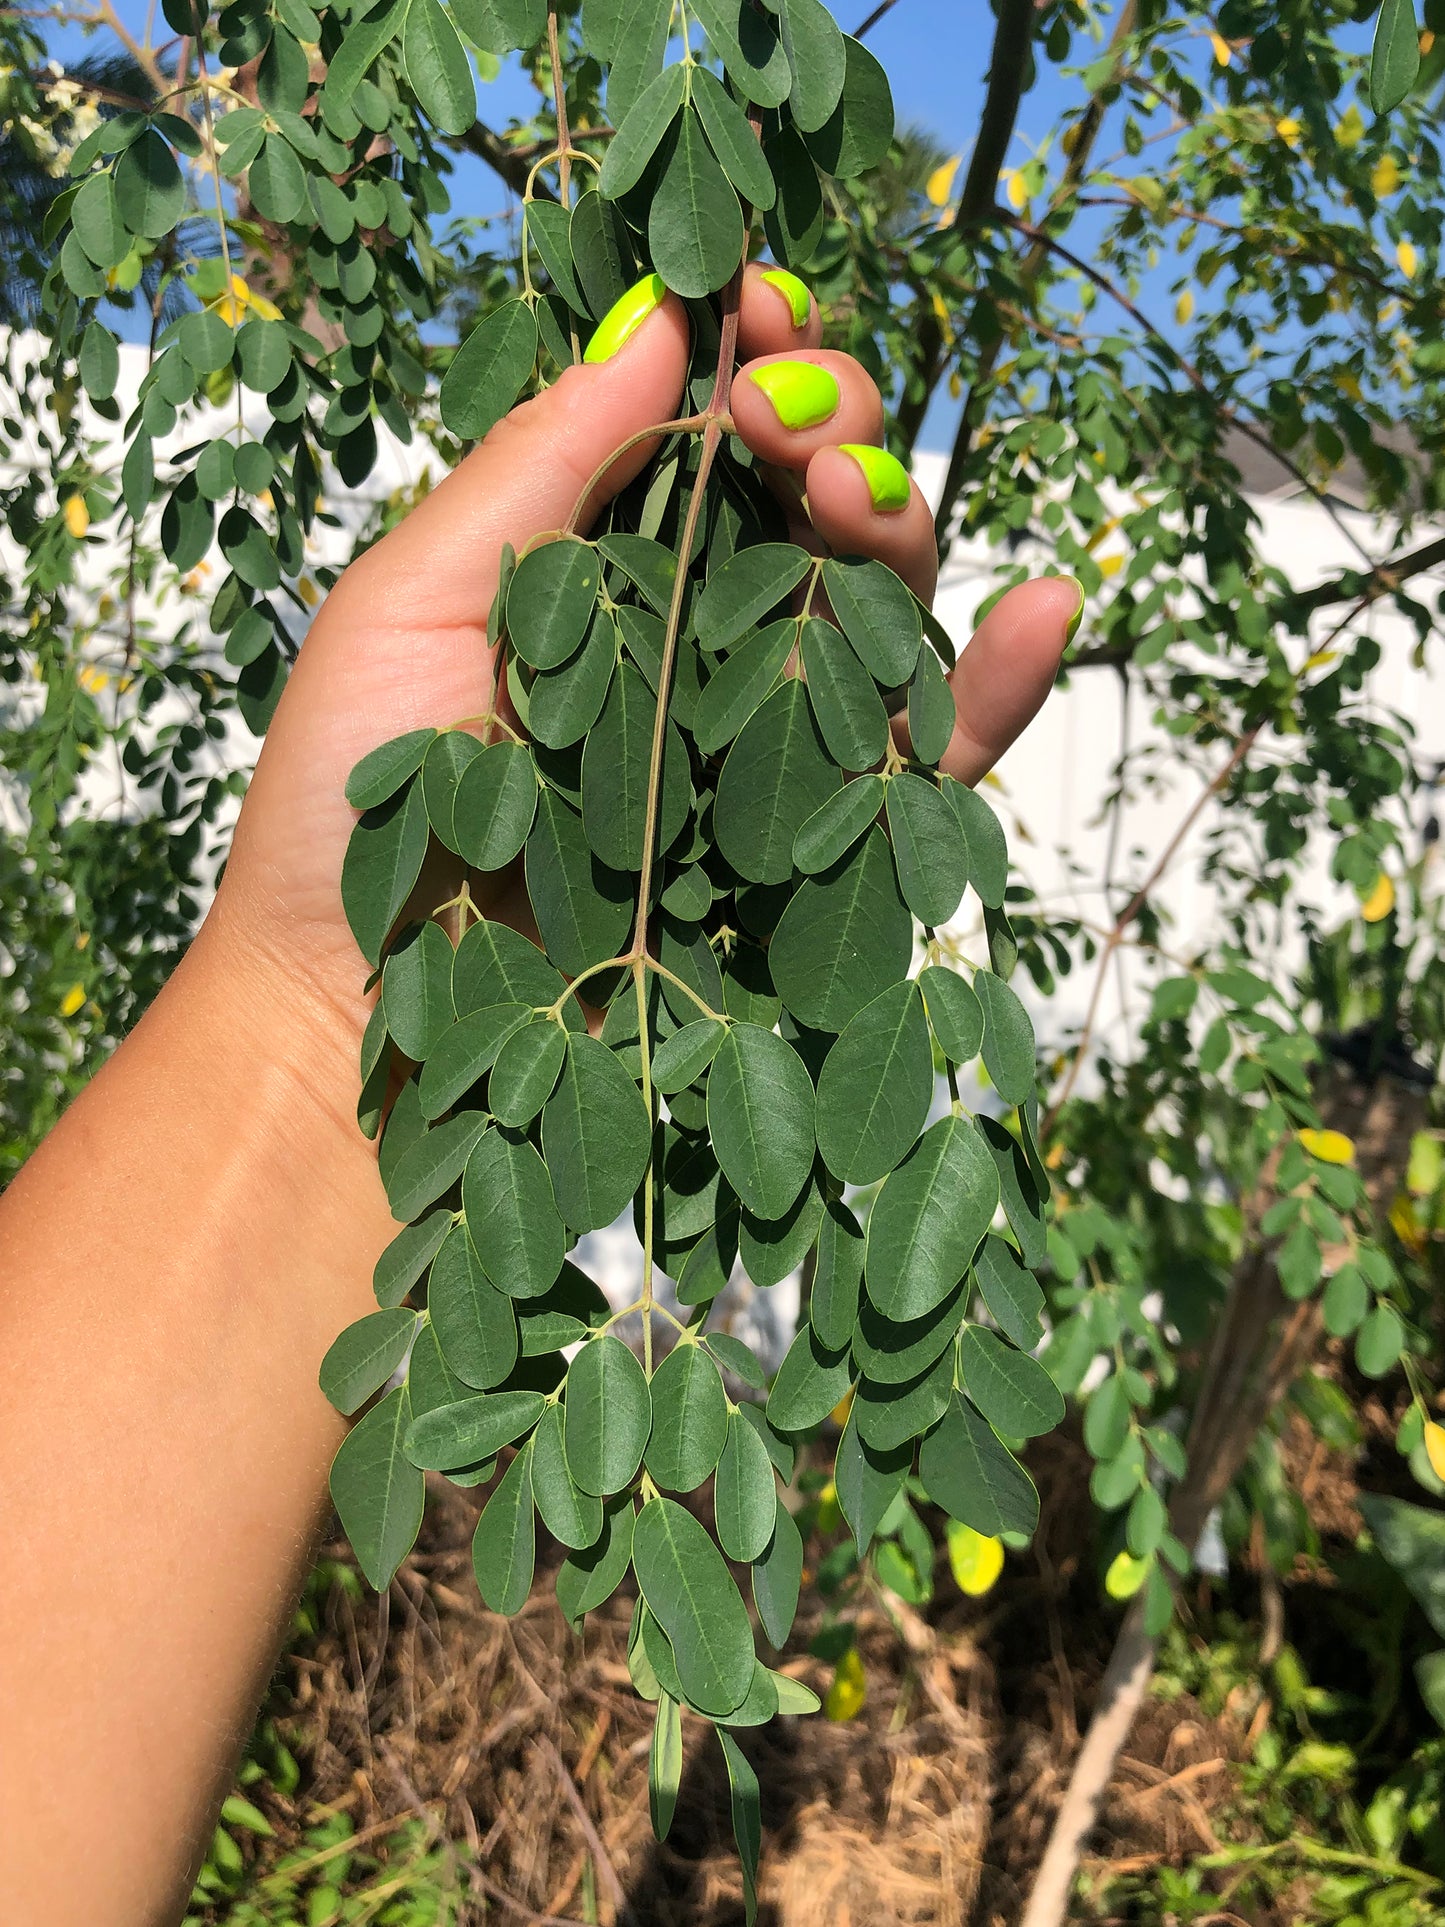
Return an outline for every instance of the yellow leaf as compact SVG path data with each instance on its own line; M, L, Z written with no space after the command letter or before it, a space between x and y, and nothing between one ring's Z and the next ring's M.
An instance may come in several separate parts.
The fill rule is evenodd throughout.
M1331 649L1321 649L1311 653L1304 666L1307 671L1324 667L1338 660L1339 652Z
M1395 902L1395 891L1393 883L1388 874L1381 870L1374 884L1361 906L1361 916L1366 923L1380 922L1393 909Z
M1180 324L1186 324L1191 318L1194 311L1195 303L1193 291L1187 288L1181 292L1176 303L1175 313L1176 319Z
M1011 207L1016 211L1021 211L1026 207L1028 199L1027 189L1022 174L1019 170L1012 170L1004 177L1006 181L1006 196Z
M1112 1599L1123 1600L1132 1597L1142 1586L1151 1568L1151 1561L1137 1559L1125 1549L1121 1549L1110 1565L1105 1577L1105 1590Z
M1424 1426L1424 1443L1428 1461L1437 1478L1445 1482L1445 1427L1430 1419Z
M265 296L249 291L248 305L250 312L260 319L273 321L281 319L281 310Z
M85 992L83 986L77 982L65 995L60 1004L60 1014L67 1019L81 1011L85 1001Z
M1275 133L1290 146L1296 145L1302 129L1302 123L1294 116L1283 116L1275 124Z
M961 161L961 155L953 157L934 170L928 178L925 189L927 198L932 205L941 208L947 205L951 198L953 183Z
M111 680L108 674L92 664L87 664L79 671L77 679L80 685L90 693L98 695L108 688Z
M1417 271L1418 263L1417 250L1411 242L1402 240L1397 247L1396 258L1401 271L1407 279L1413 279Z
M866 1677L861 1657L855 1647L850 1647L838 1664L831 1684L824 1698L823 1711L828 1720L841 1723L855 1718L865 1705L867 1694Z
M825 1535L837 1530L842 1521L841 1509L839 1505L835 1483L830 1480L819 1493L817 1523L818 1531Z
M963 390L961 376L956 369L950 372L948 384L951 398L956 400L961 398Z
M1298 1132L1298 1140L1307 1153L1326 1164L1347 1165L1354 1163L1355 1149L1354 1141L1340 1131L1329 1129L1321 1130L1303 1129Z
M90 515L88 507L83 496L77 494L69 497L64 504L64 518L66 527L71 536L78 540L84 537L90 525Z
M1098 566L1102 575L1107 578L1113 577L1122 569L1125 559L1122 554L1113 554L1099 559Z
M301 577L297 585L298 592L303 602L308 607L314 608L320 600L320 592L315 582L309 577Z
M1210 41L1215 60L1220 67L1227 67L1232 63L1233 51L1229 43L1216 31L1210 34Z
M1385 154L1377 161L1371 174L1371 189L1377 199L1383 199L1398 191L1401 180L1400 168L1393 155Z
M996 1583L1004 1565L1004 1548L999 1538L982 1534L964 1523L948 1520L946 1529L949 1560L953 1575L962 1592L973 1597L980 1597L988 1593Z
M1419 1222L1412 1203L1406 1195L1402 1193L1392 1203L1388 1216L1391 1227L1402 1244L1413 1254L1418 1256L1424 1249L1426 1241L1420 1230Z
M76 948L82 951L89 947L90 939L90 932L84 931L77 936L76 943Z
M1352 372L1346 371L1339 374L1336 379L1338 388L1349 398L1359 405L1363 402L1363 394L1359 380Z
M853 1394L851 1388L839 1402L831 1414L832 1419L840 1428L845 1425L852 1406Z
M1364 120L1357 105L1352 105L1336 125L1334 134L1338 145L1347 149L1353 149L1364 138L1365 128Z
M1424 28L1419 35L1419 49L1422 59L1432 51L1436 36L1433 31Z

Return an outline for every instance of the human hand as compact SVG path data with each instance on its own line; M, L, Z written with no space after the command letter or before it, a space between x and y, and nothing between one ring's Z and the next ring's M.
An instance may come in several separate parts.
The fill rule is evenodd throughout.
M567 522L592 477L627 438L677 415L687 362L688 326L684 305L671 295L640 315L607 359L568 369L553 387L515 409L398 528L349 567L316 619L276 714L240 820L217 914L229 931L277 961L289 989L313 994L350 1029L365 1023L364 975L341 906L339 879L354 816L343 795L347 774L362 755L390 736L486 711L494 695L494 665L485 630L504 543L518 549ZM883 405L877 386L854 358L820 348L821 321L811 296L800 326L802 284L754 265L747 269L739 319L739 368L730 399L736 431L757 458L804 487L813 533L836 552L873 556L891 566L925 601L932 598L938 567L931 514L917 485L882 451ZM958 722L942 767L965 782L976 782L1028 724L1051 688L1080 596L1073 580L1049 578L1016 587L995 606L970 642L951 677ZM647 463L656 444L649 440L625 452L587 502L579 529ZM800 509L798 539L810 540Z

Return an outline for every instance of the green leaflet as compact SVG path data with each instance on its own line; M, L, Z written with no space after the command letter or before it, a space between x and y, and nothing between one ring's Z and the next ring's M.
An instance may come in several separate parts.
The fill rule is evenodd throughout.
M893 986L858 1012L833 1045L819 1074L817 1116L819 1149L832 1174L850 1183L867 1186L887 1174L913 1145L923 1127L933 1095L934 1077L928 1030L917 985L907 981Z
M811 1324L799 1330L777 1375L767 1403L767 1416L772 1425L785 1432L803 1431L827 1417L850 1389L853 1379L852 1362L846 1345L839 1351L827 1351L820 1344Z
M438 734L428 747L423 761L421 778L428 818L433 833L450 849L459 854L455 839L454 814L456 793L462 776L469 764L483 754L483 744L464 730L451 729Z
M464 1226L458 1225L451 1230L432 1262L427 1301L428 1313L448 1368L468 1386L484 1391L501 1385L511 1372L518 1355L517 1323L512 1301L495 1287L486 1275Z
M951 742L957 719L953 693L933 648L923 648L920 652L909 686L907 715L913 755L923 763L937 765Z
M652 1078L654 1087L665 1095L673 1094L696 1081L713 1059L726 1033L723 1024L704 1018L684 1026L659 1047L652 1062Z
M797 829L841 783L841 773L832 761L814 721L803 685L794 679L773 692L746 723L730 748L718 780L714 816L715 833L722 855L743 878L762 883L783 883L791 876L793 839Z
M349 1417L390 1379L405 1357L416 1328L417 1314L403 1308L372 1312L345 1329L331 1345L322 1362L319 1375L320 1388L335 1408Z
M944 966L930 966L921 972L918 980L923 996L932 1033L947 1058L957 1066L967 1062L978 1054L984 1034L983 1008L976 993L961 974Z
M719 1726L718 1737L723 1751L728 1773L732 1822L743 1873L746 1927L754 1927L758 1906L756 1880L761 1848L761 1794L756 1772L729 1733Z
M654 265L672 291L694 300L721 288L734 271L742 253L744 237L742 213L738 198L711 149L695 112L685 106L653 201L648 226L648 242Z
M490 1068L508 1035L531 1020L532 1010L523 1003L509 1002L469 1012L442 1031L431 1046L418 1084L422 1114L429 1120L437 1118L464 1096Z
M488 1458L532 1428L545 1407L542 1393L530 1391L505 1391L476 1395L432 1409L413 1419L405 1434L404 1447L413 1464L432 1470L447 1470Z
M582 819L589 847L603 863L619 871L639 871L642 865L656 699L641 674L625 661L615 672L601 716L588 734L582 760ZM666 853L678 836L686 819L691 793L687 752L676 725L670 719L666 729L655 848Z
M558 1600L565 1618L575 1628L585 1613L604 1603L616 1590L630 1566L635 1512L631 1497L622 1497L604 1503L602 1534L592 1547L571 1553L559 1569L556 1585Z
M876 1451L885 1452L898 1448L927 1430L943 1416L954 1387L955 1363L951 1346L929 1367L900 1383L875 1381L865 1376L858 1384L852 1410L861 1441Z
M709 1077L707 1110L709 1134L720 1166L744 1205L764 1219L782 1217L808 1178L814 1155L814 1090L802 1060L784 1039L756 1025L739 1023L731 1028L713 1061Z
M611 1335L589 1340L574 1358L568 1372L565 1412L565 1447L569 1469L580 1488L608 1498L630 1484L640 1465L652 1423L650 1388L640 1363L626 1345Z
M388 955L382 978L382 1006L388 1031L403 1054L417 1061L423 1060L455 1017L452 995L453 948L441 926L430 921L409 933Z
M403 56L408 80L422 108L442 134L464 135L476 119L476 93L470 65L458 33L438 0L409 0L403 32Z
M603 1507L601 1499L583 1492L573 1478L565 1457L563 1411L559 1405L549 1405L539 1421L532 1442L532 1497L545 1525L563 1545L578 1551L596 1545L603 1531Z
M738 1238L738 1255L752 1282L763 1288L779 1283L803 1263L818 1237L825 1203L822 1172L815 1166L810 1180L787 1210L777 1219L762 1218L745 1209L741 1215Z
M996 909L1002 907L1007 879L1008 859L1003 831L991 807L977 792L946 776L941 783L942 793L954 810L966 845L968 880L985 906Z
M1006 1337L1023 1350L1031 1350L1043 1336L1042 1313L1045 1303L1042 1291L1032 1276L1024 1270L1013 1250L1002 1238L990 1233L984 1240L975 1258L975 1276L986 1308Z
M643 1461L657 1485L674 1492L691 1492L701 1485L718 1464L728 1431L727 1401L718 1367L698 1343L679 1342L655 1370L651 1384L652 1426Z
M396 1307L423 1275L451 1226L452 1212L441 1206L419 1222L405 1227L388 1245L375 1265L373 1276L374 1293L380 1307Z
M164 237L175 227L186 206L186 191L182 175L168 143L152 129L129 146L115 165L115 196L121 217L132 233L152 240Z
M488 1086L488 1103L498 1122L519 1129L531 1123L553 1092L566 1055L568 1033L561 1024L544 1017L519 1027L507 1037L497 1055Z
M536 1299L517 1301L515 1309L518 1322L521 1356L534 1357L559 1350L586 1338L590 1332L606 1322L611 1308L605 1296L593 1281L570 1262L565 1262L551 1290Z
M535 1562L535 1532L532 1485L532 1445L530 1441L518 1453L486 1505L475 1530L472 1547L473 1568L482 1597L491 1610L510 1616L521 1610L530 1593Z
M1403 101L1415 84L1421 64L1420 43L1414 0L1382 0L1372 47L1369 74L1370 107L1378 115L1389 113Z
M765 108L777 108L787 99L791 83L787 56L767 15L755 11L746 0L698 0L693 10L725 69L743 97Z
M768 953L773 980L786 1007L799 1022L820 1030L841 1031L865 1004L906 975L912 954L913 924L898 890L889 843L876 826L844 860L798 889L780 919Z
M577 1233L608 1226L623 1212L643 1178L650 1140L647 1112L639 1090L612 1051L599 1041L582 1035L571 1039L556 1091L544 1107L542 1129L543 1147L562 1220Z
M852 1532L859 1557L866 1553L879 1525L900 1492L913 1463L912 1441L884 1452L864 1444L858 1432L855 1412L851 1411L836 1452L835 1483L839 1506Z
M462 1181L462 1201L469 1237L487 1276L502 1293L517 1299L536 1298L547 1291L560 1272L565 1250L565 1231L556 1207L551 1180L538 1152L523 1135L495 1126L484 1133L469 1155Z
M497 55L533 45L544 36L546 15L545 0L452 0L452 10L463 31L480 48Z
M1043 1262L1046 1246L1045 1214L1047 1199L1041 1197L1023 1147L996 1118L980 1118L979 1123L997 1171L1003 1208L1025 1263L1034 1269Z
M759 1434L735 1412L727 1422L726 1438L717 1467L714 1501L716 1531L724 1554L739 1563L750 1564L762 1558L772 1538L779 1506L773 1470Z
M499 1005L547 1006L561 1000L563 1017L573 1029L585 1028L572 1000L564 998L565 982L533 942L505 924L485 920L470 927L456 948L453 969L453 1000L460 1018Z
M699 697L692 728L698 749L710 754L731 742L774 687L793 650L797 625L790 619L771 624L740 642L716 669Z
M521 850L531 830L537 807L538 787L528 752L519 745L503 742L485 748L469 761L459 780L452 807L452 830L455 847L470 867L484 871L504 868Z
M406 1388L400 1386L388 1394L353 1427L339 1449L330 1474L330 1491L342 1524L366 1579L379 1591L384 1590L415 1541L422 1520L425 1498L425 1476L403 1454L400 1443L410 1421Z
M922 639L921 619L915 598L894 572L878 561L831 557L823 564L822 581L840 627L875 680L885 688L905 684L913 673Z
M754 1599L765 1635L774 1649L781 1649L786 1642L795 1617L801 1582L804 1549L800 1532L791 1514L783 1503L779 1502L772 1536L761 1558L752 1565L752 1577Z
M971 1282L966 1276L933 1310L905 1324L888 1319L867 1301L861 1306L852 1340L853 1355L862 1372L875 1384L901 1384L929 1369L951 1344L964 1318Z
M1035 1045L1032 1025L1024 1006L1010 987L991 971L979 970L974 977L974 988L982 1008L984 1026L982 1045L983 1063L1000 1095L1010 1104L1021 1104L1033 1093L1035 1081Z
M545 543L529 552L518 563L507 591L506 616L508 635L519 656L536 669L555 668L572 656L583 640L592 617L599 580L598 556L590 544L571 537Z
M642 1596L671 1643L680 1682L689 1701L710 1715L724 1716L740 1705L751 1683L755 1661L752 1633L745 1606L715 1544L700 1523L675 1502L661 1497L649 1500L638 1515L633 1535L632 1558Z
M818 1236L817 1260L809 1306L809 1319L821 1348L836 1352L849 1346L859 1317L865 1245L864 1235L853 1212L841 1199L828 1202Z
M1042 1366L1026 1353L1010 1348L984 1327L973 1325L966 1327L960 1342L960 1369L969 1397L993 1427L1010 1438L1035 1437L1052 1429L1064 1416L1064 1400Z
M922 1317L943 1301L966 1271L1000 1201L997 1173L985 1142L971 1119L951 1114L932 1126L905 1160L885 1181L868 1221L865 1281L869 1301L884 1315L900 1323Z
M937 926L949 921L958 910L968 877L967 852L957 819L937 787L917 776L905 773L894 777L888 786L886 809L901 893L915 916L926 925Z
M845 77L841 99L823 125L807 134L807 148L819 167L837 177L850 180L874 167L886 155L893 135L894 113L890 86L884 69L868 49L858 41L845 34Z
M538 671L527 699L531 734L545 746L562 750L582 739L601 714L617 663L619 634L615 620L601 607L594 614L583 642L575 654L552 671Z
M810 702L821 733L831 756L844 770L863 771L882 760L889 743L888 718L874 680L844 637L830 623L811 617L802 624L802 655ZM889 786L890 800L895 783Z
M573 975L620 952L630 933L634 911L634 884L630 877L601 863L588 846L580 815L548 788L538 798L536 821L526 846L526 873L528 892L549 959L559 969Z
M660 1694L649 1758L649 1803L654 1836L660 1842L665 1841L669 1833L680 1787L683 1765L683 1746L680 1705L667 1694Z
M460 1112L424 1131L402 1154L390 1176L385 1178L388 1200L393 1216L401 1222L416 1218L423 1209L447 1193L462 1174L477 1142L487 1128L488 1118L482 1111Z
M619 126L608 147L599 182L600 193L612 198L623 195L639 182L681 108L685 90L685 70L680 63L668 66L644 88Z
M941 1422L926 1438L920 1451L919 1476L931 1500L951 1516L988 1537L1011 1531L1031 1535L1038 1520L1038 1496L1031 1479L983 1420L961 1396L955 1393Z
M744 202L759 210L772 207L776 192L773 178L744 111L709 70L699 65L692 70L692 101L711 147L733 188Z
M696 608L697 635L702 647L715 653L729 649L743 639L761 620L775 610L808 571L811 561L805 551L788 543L761 543L740 550L710 577Z
M793 865L806 875L816 875L843 859L876 819L883 806L887 787L882 776L869 774L848 783L830 797L798 828L793 847Z
M832 114L842 94L846 69L846 54L842 34L821 0L780 0L780 32L793 78L788 101L797 127L805 132L820 128Z
M536 360L538 341L536 321L528 304L519 300L501 305L474 327L456 351L441 385L439 404L446 429L463 440L479 440L509 411L531 374Z
M379 959L384 942L418 878L427 847L428 830L424 796L420 783L410 779L407 786L376 807L367 809L353 831L344 858L340 891L348 922L364 958L374 965Z

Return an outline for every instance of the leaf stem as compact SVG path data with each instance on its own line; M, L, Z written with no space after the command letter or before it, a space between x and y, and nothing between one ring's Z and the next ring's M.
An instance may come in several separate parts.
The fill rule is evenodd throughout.
M725 1013L714 1010L703 997L675 973L649 955L644 955L639 961L642 965L679 989L709 1018L726 1025L732 1021Z
M705 412L653 425L636 432L614 448L605 460L593 473L578 497L572 512L560 533L564 535L575 534L595 491L620 457L634 447L650 439L673 433L697 433L705 428L709 418Z

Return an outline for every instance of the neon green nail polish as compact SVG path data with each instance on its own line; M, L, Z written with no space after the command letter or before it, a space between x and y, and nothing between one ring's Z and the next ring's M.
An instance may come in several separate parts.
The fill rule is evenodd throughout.
M854 444L839 444L840 451L854 460L864 475L874 510L885 513L896 512L906 507L911 499L911 485L908 473L901 463L887 450L870 445Z
M660 275L653 273L646 276L618 300L599 324L585 349L584 362L596 365L612 357L631 337L647 318L661 303L667 291Z
M781 294L790 308L793 328L802 329L808 322L811 304L809 290L799 278L785 269L773 268L763 272L761 278Z
M1073 583L1077 591L1077 605L1066 626L1065 635L1065 646L1072 642L1080 627L1085 607L1085 593L1082 583L1075 578L1066 578Z
M837 379L826 369L804 361L779 361L766 364L750 372L749 379L766 395L783 427L795 431L816 426L827 420L837 409L841 396Z

